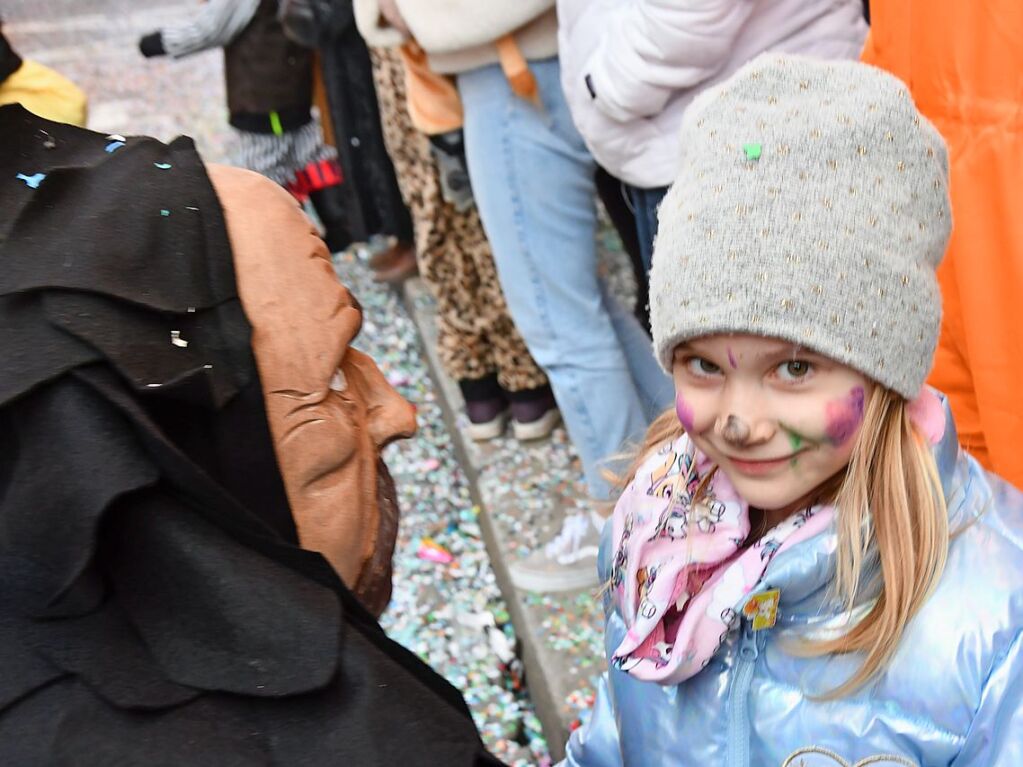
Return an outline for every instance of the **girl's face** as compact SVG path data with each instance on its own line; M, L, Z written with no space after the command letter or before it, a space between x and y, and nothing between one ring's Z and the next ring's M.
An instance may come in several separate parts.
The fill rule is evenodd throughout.
M675 349L673 368L678 418L694 443L724 471L742 498L755 507L766 510L795 509L810 498L820 486L846 467L862 423L864 410L874 384L863 375L843 365L786 341L749 335L714 335L688 341Z

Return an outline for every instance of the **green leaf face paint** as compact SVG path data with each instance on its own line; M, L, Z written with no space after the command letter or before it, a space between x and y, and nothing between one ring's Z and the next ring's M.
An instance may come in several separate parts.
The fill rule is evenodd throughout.
M798 451L804 443L803 437L797 433L790 430L787 430L788 437L790 445L793 451L794 452Z
M804 443L803 437L796 432L786 429L790 446L794 454L791 459L790 463L792 467L796 467L798 460L798 455L797 455Z

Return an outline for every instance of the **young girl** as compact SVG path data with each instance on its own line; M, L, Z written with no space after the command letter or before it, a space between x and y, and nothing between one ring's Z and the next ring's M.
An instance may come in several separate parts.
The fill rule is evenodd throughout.
M654 423L605 534L600 565L606 583L608 671L591 719L568 743L567 764L581 766L982 765L1023 765L1023 496L962 453L942 399L924 386L941 320L936 272L950 232L946 150L936 130L919 115L901 82L869 66L771 55L759 58L693 103L683 124L683 170L662 205L651 284L653 334L660 361L674 375L677 408Z

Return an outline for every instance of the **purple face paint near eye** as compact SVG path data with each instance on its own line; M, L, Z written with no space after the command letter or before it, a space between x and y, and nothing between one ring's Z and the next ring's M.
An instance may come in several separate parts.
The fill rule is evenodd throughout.
M680 392L676 397L676 413L680 423L687 432L692 432L693 428L693 411L690 405L684 399Z
M737 361L730 347L727 350L727 355L729 363L732 369L737 369Z
M839 400L828 403L826 407L827 426L826 433L829 440L833 445L839 446L847 442L855 433L863 419L865 403L865 395L862 387L857 386L852 389L847 396Z

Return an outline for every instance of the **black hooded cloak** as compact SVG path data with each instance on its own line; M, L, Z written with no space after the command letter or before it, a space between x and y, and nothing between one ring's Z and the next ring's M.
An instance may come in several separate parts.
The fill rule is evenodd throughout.
M319 554L300 549L271 442L220 204L191 141L111 137L44 120L15 105L0 110L0 517L0 765L492 765L458 692L404 648L389 640Z

